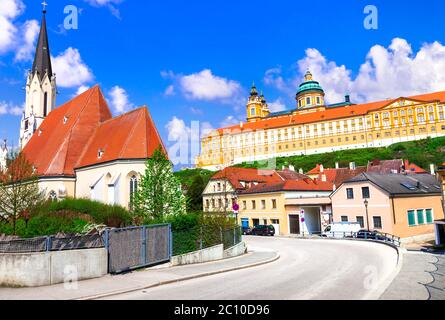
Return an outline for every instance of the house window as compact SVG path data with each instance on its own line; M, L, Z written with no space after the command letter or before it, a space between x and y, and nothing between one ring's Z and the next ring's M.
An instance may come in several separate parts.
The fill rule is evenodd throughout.
M377 216L373 217L374 230L375 229L382 229L382 220L380 216Z
M417 210L417 221L418 223L416 224L420 225L425 224L424 214L424 210Z
M311 104L311 100L308 96L308 98L306 98L306 105L310 105Z
M357 223L359 223L361 228L364 228L364 217L362 216L357 216L356 219Z
M370 197L370 191L369 187L362 187L362 195L363 199L369 199Z
M341 221L344 222L348 222L348 216L341 216Z
M245 201L243 201L243 210L247 210L247 202Z
M416 224L416 218L415 211L413 210L409 210L408 213L408 222L409 226L415 226Z
M266 201L265 200L261 200L261 208L262 210L266 209Z
M352 188L348 188L346 189L347 195L347 199L354 199L354 193Z
M277 209L277 200L276 199L272 199L272 207L273 209Z
M433 210L431 209L425 209L427 210L421 209L417 209L419 210L409 210L408 213L408 225L410 226L414 226L428 224L432 224L434 223L434 219Z
M55 191L51 191L49 194L49 200L52 202L56 202L57 200L57 195Z
M218 199L218 208L222 208L222 199Z
M255 108L251 108L251 116L255 116L256 111Z
M434 223L434 219L432 209L427 209L426 212L426 218L427 224L431 224Z
M267 219L263 219L263 224L266 225L268 224L268 220Z
M252 219L253 225L254 226L258 226L260 223L259 219Z
M279 225L279 219L271 219L271 224L275 225Z
M315 98L317 99L317 105L320 105L321 103L320 97Z
M208 209L210 205L210 203L208 199L206 199L206 208Z
M252 200L252 209L255 210L256 208L256 201L254 200Z

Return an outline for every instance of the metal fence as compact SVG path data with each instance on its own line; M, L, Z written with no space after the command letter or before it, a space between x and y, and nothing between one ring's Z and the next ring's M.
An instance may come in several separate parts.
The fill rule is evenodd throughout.
M179 230L175 230L172 232L173 240L173 255L179 255L188 253L208 248L216 245L223 244L225 250L241 242L242 238L242 228L240 227L225 229L218 226L198 226L192 228Z
M392 234L368 231L362 231L358 232L330 232L322 235L322 237L328 238L347 239L369 240L387 243L400 247L401 243L401 238L393 235Z
M0 253L32 253L69 250L76 250L98 248L104 248L104 242L100 234L93 234L91 235L70 236L64 237L57 237L53 236L32 238L28 239L14 239L12 240L0 241Z
M130 271L135 269L169 261L172 254L171 226L167 223L162 225L154 225L146 226L111 229L107 229L103 235L105 246L108 250L109 272L115 274Z

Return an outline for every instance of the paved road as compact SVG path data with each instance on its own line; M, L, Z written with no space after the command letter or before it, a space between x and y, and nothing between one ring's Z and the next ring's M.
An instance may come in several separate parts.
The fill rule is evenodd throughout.
M106 299L154 300L169 300L173 299L188 300L226 300L237 299L254 300L269 299L273 300L292 299L358 299L379 298L374 295L382 289L382 285L392 278L397 262L397 254L394 249L384 245L365 242L325 240L304 240L281 238L246 237L246 241L250 249L259 250L277 250L282 257L273 263L253 268L191 280L150 289L111 297Z

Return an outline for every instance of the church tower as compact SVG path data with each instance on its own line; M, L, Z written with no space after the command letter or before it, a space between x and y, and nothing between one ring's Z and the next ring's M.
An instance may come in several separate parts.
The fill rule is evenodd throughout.
M40 31L32 69L28 74L26 88L26 98L25 109L22 116L20 134L20 148L23 149L31 138L34 133L49 113L55 108L57 91L56 86L56 78L52 69L46 22L46 2L44 6Z
M270 114L270 112L265 98L263 94L259 95L255 84L253 84L251 89L251 93L246 107L247 109L247 122L254 122L266 117Z

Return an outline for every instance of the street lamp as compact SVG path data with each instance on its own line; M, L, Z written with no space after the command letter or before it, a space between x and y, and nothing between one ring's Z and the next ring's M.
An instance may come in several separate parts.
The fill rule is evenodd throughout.
M369 224L368 209L369 202L366 198L364 201L365 208L366 210L366 214L367 226L368 232L370 231Z

